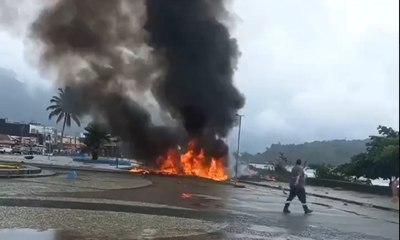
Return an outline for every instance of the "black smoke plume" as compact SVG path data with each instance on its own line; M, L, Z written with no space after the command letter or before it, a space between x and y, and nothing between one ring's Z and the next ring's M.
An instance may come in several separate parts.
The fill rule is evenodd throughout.
M46 7L32 26L32 37L37 41L41 54L41 63L45 71L56 74L58 83L70 87L75 96L74 103L79 114L88 114L106 123L114 134L131 144L132 152L137 159L151 161L171 147L180 144L190 138L198 138L210 154L221 154L221 138L225 137L236 122L236 113L244 105L244 98L233 85L232 78L236 65L238 54L237 42L231 37L227 28L223 23L228 17L222 0L147 0L143 1L115 0L106 1L92 0L60 0Z

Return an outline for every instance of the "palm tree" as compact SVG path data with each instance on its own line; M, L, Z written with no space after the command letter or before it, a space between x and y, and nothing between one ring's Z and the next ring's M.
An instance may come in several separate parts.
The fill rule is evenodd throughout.
M98 158L98 153L105 143L107 143L111 142L111 139L110 134L108 134L106 130L100 125L96 123L90 123L86 128L85 126L86 133L84 133L85 137L83 141L84 144L90 149L92 158L93 160L97 160Z
M61 145L63 138L64 134L65 126L70 127L71 125L71 119L80 127L80 121L78 116L74 108L73 98L72 93L69 87L65 87L64 89L58 87L58 96L53 96L50 101L51 105L46 108L47 111L51 111L49 114L49 120L57 116L56 123L59 123L63 119L63 125L61 135Z

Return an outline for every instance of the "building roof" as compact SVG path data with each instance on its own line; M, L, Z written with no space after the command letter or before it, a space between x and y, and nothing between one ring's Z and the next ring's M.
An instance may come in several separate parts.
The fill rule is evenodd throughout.
M0 134L0 144L13 144L14 142L10 136L5 134Z

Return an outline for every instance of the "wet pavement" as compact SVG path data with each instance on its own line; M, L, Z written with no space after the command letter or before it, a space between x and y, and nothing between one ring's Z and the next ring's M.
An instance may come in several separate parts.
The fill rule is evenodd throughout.
M76 209L72 211L68 209L42 208L36 207L0 207L0 212L8 217L4 221L0 221L0 226L9 230L14 229L14 233L29 235L28 229L43 229L45 232L36 231L36 235L41 235L45 236L57 233L59 235L69 235L69 238L60 238L69 240L74 235L80 239L129 239L132 237L141 239L146 237L159 238L163 237L188 236L208 233L217 231L225 225L203 220L145 214L129 213L109 211L95 211ZM10 232L3 231L4 238L1 238L1 230L0 232L0 239L9 239ZM60 239L53 236L53 239L61 240Z
M361 203L367 206L369 205L373 205L384 208L388 209L399 210L399 202L393 202L391 198L387 196L385 196L374 194L363 193L345 190L339 189L335 189L326 187L312 186L306 186L307 192L320 195L324 195L328 197L333 196L331 197L339 198ZM279 187L288 188L288 184L281 182L255 182L261 184L265 184L269 186L275 187Z
M68 179L66 171L58 171L55 176L51 177L30 178L8 179L2 179L0 182L0 196L22 195L37 195L43 192L87 192L100 191L114 189L128 189L148 186L151 185L151 181L138 177L125 176L121 174L104 173L98 174L83 172L77 174L77 180L72 180Z
M341 202L313 197L309 197L310 207L316 212L311 215L303 215L300 203L294 201L291 207L292 214L284 216L281 212L286 196L283 191L248 185L244 188L235 188L229 184L188 177L156 176L147 176L122 174L79 172L76 180L66 179L67 172L59 171L57 176L48 178L0 181L0 229L0 239L36 239L118 239L257 239L292 239L296 240L323 239L398 239L398 213L349 204L345 205Z

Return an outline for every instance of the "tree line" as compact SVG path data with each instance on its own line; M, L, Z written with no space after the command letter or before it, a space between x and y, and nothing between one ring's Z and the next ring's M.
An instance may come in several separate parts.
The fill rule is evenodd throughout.
M289 165L294 163L299 158L309 162L307 163L312 165L321 164L329 164L333 166L336 166L350 161L352 156L365 151L368 140L340 140L320 141L316 141L308 143L298 144L273 144L269 147L262 153L252 154L245 152L241 154L241 160L244 162L257 163L261 164L272 163L283 153L286 158Z
M332 170L333 173L340 176L349 177L357 177L355 178L364 177L370 179L375 179L380 178L393 180L399 177L399 132L389 127L383 126L378 126L378 135L374 135L370 136L370 140L366 145L366 151L355 155L352 157L350 162L343 164Z

